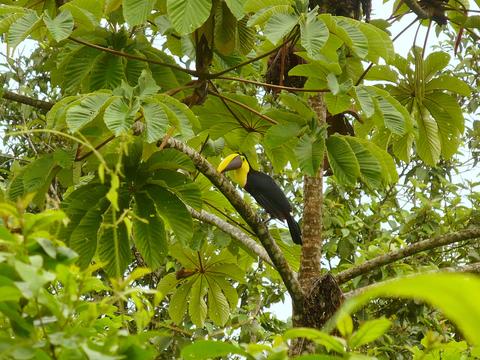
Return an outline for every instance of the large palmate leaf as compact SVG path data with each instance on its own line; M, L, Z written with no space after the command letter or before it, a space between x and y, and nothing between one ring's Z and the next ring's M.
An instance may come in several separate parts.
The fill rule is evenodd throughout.
M135 196L135 204L134 211L137 217L133 221L133 237L136 248L142 255L149 267L155 269L161 266L168 249L164 224L162 219L158 215L153 201L145 194L137 193Z
M353 137L345 137L353 151L354 152L360 167L360 171L361 177L365 182L365 183L374 188L378 187L382 184L383 176L382 168L381 164L369 150L367 147L362 144L362 142Z
M85 46L84 47L80 47L70 53L66 62L60 64L63 81L63 88L67 94L76 94L82 87L82 83L87 79L93 68L99 56L101 56L102 52L96 49Z
M70 12L68 11L63 11L59 14L53 20L46 14L43 19L46 26L49 31L54 39L58 42L63 40L67 38L71 33L73 29L74 24L74 20Z
M102 222L104 212L108 209L110 203L105 197L101 197L99 201L95 195L103 194L103 187L100 187L99 191L92 191L86 198L90 199L89 208L81 215L74 212L81 209L68 207L68 214L75 218L70 220L75 222L80 218L81 218L77 225L71 233L69 244L71 248L79 254L78 264L83 268L86 268L90 263L97 249L98 236L98 232ZM72 207L78 206L75 204L71 204Z
M107 89L113 89L120 85L123 79L125 79L123 62L121 57L107 53L105 53L97 58L93 66L89 80L89 86L90 90Z
M155 171L155 172L149 182L155 184L166 187L171 191L181 198L183 202L198 210L202 209L202 202L200 187L188 177L177 171L162 169Z
M146 190L149 196L154 202L158 212L161 217L168 225L172 230L177 240L184 244L188 244L193 235L193 224L191 216L183 202L173 193L161 186L155 185L147 185Z
M403 135L410 126L410 116L405 108L394 98L386 91L375 87L366 87L375 100L377 109L383 118L384 126L393 133L399 135Z
M108 129L110 130L117 136L130 130L135 120L135 117L140 107L139 101L134 101L128 104L126 99L119 97L114 97L111 101L109 105L105 110L104 117L104 121Z
M145 133L146 140L148 143L152 143L162 138L165 134L167 129L168 123L168 117L162 105L154 102L147 102L142 105L143 114L145 119L146 126Z
M24 40L38 27L42 20L35 11L27 11L22 17L17 20L10 26L7 39L8 43L10 47L15 48L18 44Z
M108 191L107 187L101 184L93 183L81 187L70 194L62 203L62 207L70 220L68 224L61 232L62 237L68 240L69 245L79 254L79 262L80 266L85 267L89 264L97 248L97 237L101 222L103 213L107 210L109 203L104 197Z
M300 39L302 46L306 49L307 53L311 58L316 59L323 57L320 52L324 46L328 39L329 35L329 31L327 27L324 22L316 17L316 11L308 14L304 20L300 22L300 30L301 34Z
M210 14L212 4L212 0L167 0L167 12L174 27L180 35L184 35L192 32L201 26L207 19Z
M155 0L123 0L123 14L126 22L131 26L136 26L145 23L155 4Z
M441 144L438 126L435 121L425 109L421 108L417 113L418 138L416 140L417 151L422 159L424 161L428 164L433 166L438 162L441 152Z
M236 17L232 14L229 8L226 3L222 2L217 5L215 12L215 30L214 42L216 50L223 55L228 55L232 54L235 50L237 46L237 21Z
M162 105L163 110L165 111L168 117L170 124L174 126L186 140L194 136L193 128L199 128L200 126L199 122L197 118L190 108L176 99L170 96L162 94L157 94L151 98L155 102ZM151 100L149 98L146 100Z
M175 149L163 149L160 151L156 152L150 156L148 160L143 164L142 163L142 168L148 171L154 171L159 169L163 169L175 171L181 169L190 172L194 171L195 167L191 159L185 154Z
M323 163L325 146L325 140L322 135L320 136L315 136L308 134L304 134L300 139L295 149L295 154L298 159L299 166L303 172L310 176L314 176L317 174L318 170Z
M170 249L171 255L177 259L183 266L186 274L190 274L176 290L171 299L169 309L170 315L175 322L181 323L187 311L192 321L198 326L202 326L207 316L217 325L223 326L230 316L230 310L236 308L238 301L238 295L235 289L227 279L233 278L243 282L243 272L235 263L237 259L226 250L216 253L213 246L206 244L198 251L194 251L188 248L180 246L175 246ZM188 297L188 303L183 299Z
M84 126L92 121L99 114L103 107L105 103L109 100L111 95L107 93L98 92L96 93L89 94L77 101L70 105L66 113L66 122L68 127L71 132L75 132L79 130Z
M105 213L102 226L100 230L100 235L98 241L98 256L107 274L111 277L123 277L125 271L131 260L131 252L128 234L126 226L124 222L118 223L117 221L120 214L111 208Z
M347 141L341 137L336 135L328 137L326 141L327 154L329 162L335 176L341 184L354 185L357 179L360 175L360 167L354 152Z
M291 14L278 13L272 16L269 20L265 27L265 35L270 42L276 44L286 36L294 27L298 23L298 19L295 15Z

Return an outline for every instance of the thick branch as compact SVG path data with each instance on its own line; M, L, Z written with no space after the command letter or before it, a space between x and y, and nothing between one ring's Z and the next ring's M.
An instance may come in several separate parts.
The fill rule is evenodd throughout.
M410 245L406 248L391 252L377 257L364 263L341 272L336 275L337 283L342 284L360 275L367 273L384 265L389 264L417 253L450 244L462 241L475 239L480 237L480 228L474 228L460 231L453 233L435 237L431 239L424 240Z
M229 235L241 244L245 248L269 264L273 266L273 264L270 258L264 248L258 245L257 242L245 234L244 232L213 214L207 212L203 210L199 212L189 206L188 208L189 211L193 217L204 222L210 223Z
M290 268L283 254L259 216L245 203L240 195L230 181L224 176L219 174L213 166L202 156L193 149L176 139L170 138L167 145L184 153L191 158L196 168L208 178L227 198L234 207L255 233L265 249L280 275L289 293L293 300L294 306L300 310L303 302L303 293L295 274Z
M449 267L442 268L430 271L426 271L426 273L436 273L451 272L455 272L480 273L480 262L477 262L469 264L463 266ZM345 297L348 298L358 295L387 281L392 281L392 278L378 283L371 284L354 290L353 290L344 294Z
M17 94L7 90L6 90L1 93L1 94L4 99L28 105L39 109L44 111L48 111L52 108L54 104L52 103L41 100L28 97L23 95Z

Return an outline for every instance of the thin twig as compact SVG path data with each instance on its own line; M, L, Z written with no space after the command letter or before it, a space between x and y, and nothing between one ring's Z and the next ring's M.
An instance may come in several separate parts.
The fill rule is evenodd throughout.
M296 92L329 92L332 90L328 89L312 89L292 87L278 85L270 84L252 80L235 77L221 76L220 76L215 79L237 81L247 83L270 88L289 91Z
M233 99L224 96L218 93L209 90L208 93L235 104L251 112L274 125L275 125L279 123L275 120L263 114L243 103Z
M143 57L131 54L116 50L104 47L96 44L90 43L86 41L71 37L67 38L70 40L89 47L94 48L101 51L107 52L112 54L130 59L135 60L141 61L167 67L172 69L186 73L193 76L198 76L197 71L188 69L175 65L164 62Z

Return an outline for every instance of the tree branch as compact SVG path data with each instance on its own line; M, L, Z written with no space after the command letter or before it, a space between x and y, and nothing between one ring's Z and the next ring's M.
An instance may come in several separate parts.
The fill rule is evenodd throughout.
M248 111L249 111L270 123L274 125L278 124L279 123L275 120L263 114L256 110L241 102L234 99L229 98L220 94L209 90L208 93L221 99L232 103L241 107Z
M417 253L450 244L462 241L475 239L480 237L480 228L474 228L459 231L454 233L439 236L412 244L405 248L382 255L375 258L364 263L341 272L336 275L336 279L339 284L342 284L360 275L367 273L380 267L410 256Z
M461 272L476 273L480 273L480 262L476 262L462 266L450 267L441 268L434 270L422 272L423 273L432 273L455 272ZM354 290L353 290L344 294L345 297L348 298L358 295L387 281L392 281L392 279L389 279L378 283L371 284Z
M50 110L53 107L54 103L49 102L29 97L11 92L11 91L6 90L1 93L1 94L4 99L24 104L37 108L46 112Z
M70 37L67 39L89 47L94 48L98 50L106 52L119 56L134 60L142 61L145 62L170 68L174 70L180 71L188 74L194 76L198 76L197 71L188 69L175 65L164 62L143 57L123 52L105 47L78 39L76 38Z
M219 174L213 166L202 156L193 149L180 141L170 137L168 141L167 146L174 148L184 153L191 158L196 168L206 176L212 183L216 187L221 191L255 233L265 249L280 275L293 301L294 307L300 311L303 305L303 293L295 273L292 271L279 247L271 236L266 226L259 216L246 204L236 189L227 178Z
M264 248L258 245L256 241L251 238L242 231L220 218L215 215L202 210L199 212L192 208L188 207L190 214L195 218L204 222L210 223L229 235L241 244L245 248L272 266L274 266L270 258Z

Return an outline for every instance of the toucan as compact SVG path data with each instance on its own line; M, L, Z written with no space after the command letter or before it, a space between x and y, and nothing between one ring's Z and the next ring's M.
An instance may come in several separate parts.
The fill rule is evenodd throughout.
M242 187L257 201L259 205L265 209L268 214L273 218L287 221L289 229L293 242L300 245L302 244L302 240L300 227L291 214L292 208L290 203L283 192L274 180L268 175L253 169L245 156L234 152L222 160L218 166L217 171L221 173L228 171L234 170L234 177L236 181Z

